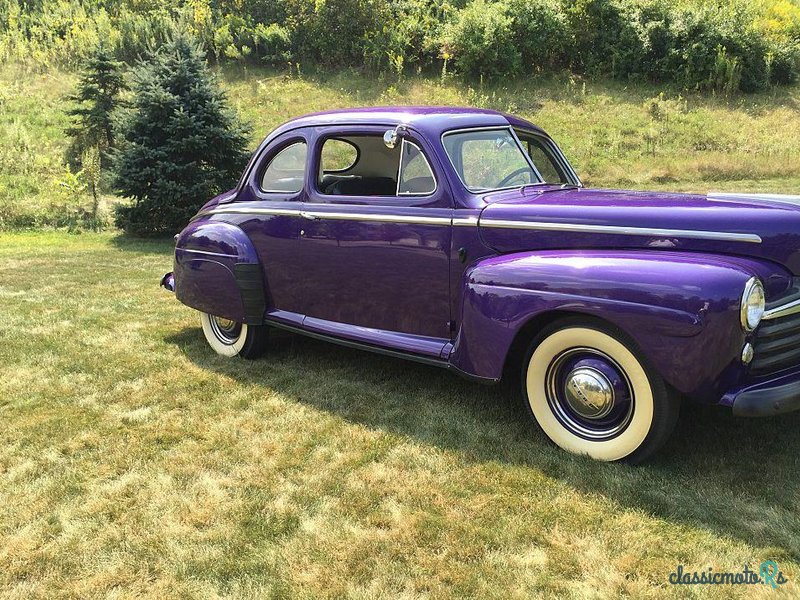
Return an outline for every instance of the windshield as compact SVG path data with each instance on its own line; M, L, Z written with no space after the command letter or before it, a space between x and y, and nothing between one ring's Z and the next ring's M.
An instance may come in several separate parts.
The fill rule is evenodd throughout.
M470 191L477 192L517 187L543 181L533 169L509 128L474 130L450 133L443 136L443 144L452 164L461 180Z

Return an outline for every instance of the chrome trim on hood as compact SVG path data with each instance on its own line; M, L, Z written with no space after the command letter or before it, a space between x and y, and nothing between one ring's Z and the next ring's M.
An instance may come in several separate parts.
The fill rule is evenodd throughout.
M479 226L513 229L523 229L547 231L577 232L603 234L630 235L653 237L672 237L756 243L761 243L762 239L759 235L748 233L650 228L621 226L568 223L503 220L487 218L480 218Z
M800 206L800 195L768 194L760 194L713 192L711 192L706 195L709 200L724 201L758 201L774 203L797 206Z

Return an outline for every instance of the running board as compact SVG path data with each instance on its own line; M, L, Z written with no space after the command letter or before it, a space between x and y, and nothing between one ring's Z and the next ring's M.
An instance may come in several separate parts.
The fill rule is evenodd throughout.
M337 344L346 347L375 353L447 369L451 368L450 362L442 359L426 356L378 346L371 344L352 340L314 331L295 325L288 324L284 322L267 317L264 321L266 325L302 335L312 338Z

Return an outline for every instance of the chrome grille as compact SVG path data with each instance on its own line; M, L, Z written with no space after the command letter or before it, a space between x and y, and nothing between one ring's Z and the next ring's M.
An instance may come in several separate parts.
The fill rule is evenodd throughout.
M772 373L800 365L800 311L769 319L765 318L757 329L754 341L754 358L750 365L750 372L754 375L762 375ZM800 285L796 278L795 285L787 293L767 305L767 312L793 303L800 300Z

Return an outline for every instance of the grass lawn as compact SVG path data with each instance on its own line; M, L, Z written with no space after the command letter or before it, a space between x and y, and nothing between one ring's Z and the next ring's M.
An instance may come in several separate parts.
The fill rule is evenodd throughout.
M275 337L270 353L256 362L219 358L206 347L196 315L157 286L159 277L171 267L171 243L133 241L109 234L24 233L0 236L0 596L13 598L174 596L411 598L636 597L796 597L800 592L800 413L769 421L734 419L724 410L687 407L671 442L654 462L639 468L595 463L560 452L524 420L515 383L483 388L439 370L286 335ZM777 592L758 586L671 587L667 577L680 563L690 570L757 568L764 559L775 559L790 582Z

